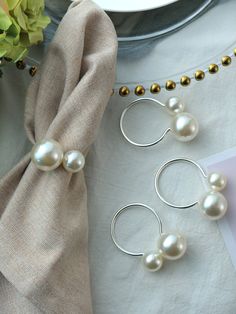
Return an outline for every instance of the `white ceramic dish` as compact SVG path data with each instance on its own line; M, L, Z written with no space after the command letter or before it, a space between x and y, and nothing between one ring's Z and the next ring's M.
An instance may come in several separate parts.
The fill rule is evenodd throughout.
M112 12L131 12L144 11L159 8L180 0L94 0L97 4L103 8L104 10Z

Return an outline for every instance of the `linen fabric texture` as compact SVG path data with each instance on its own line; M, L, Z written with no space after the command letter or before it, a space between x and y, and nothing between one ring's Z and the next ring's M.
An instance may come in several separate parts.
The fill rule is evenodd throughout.
M20 162L1 179L0 186L1 207L0 232L0 313L55 313L59 314L92 313L87 245L88 235L87 208L87 194L83 171L73 175L65 171L62 166L51 172L43 172L37 169L30 159L29 153ZM117 46L116 35L112 24L106 14L90 0L74 2L63 19L47 52L39 71L29 87L25 110L25 127L27 135L32 144L46 138L58 141L65 152L76 148L86 154L95 138L105 107L109 99L114 81L115 65Z

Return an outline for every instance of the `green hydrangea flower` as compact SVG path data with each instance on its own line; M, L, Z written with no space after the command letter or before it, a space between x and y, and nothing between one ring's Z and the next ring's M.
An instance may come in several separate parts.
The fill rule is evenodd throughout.
M11 59L15 62L25 57L28 51L29 47L42 41L43 39L43 29L49 24L50 20L47 16L44 15L44 0L0 0L0 58L4 57Z

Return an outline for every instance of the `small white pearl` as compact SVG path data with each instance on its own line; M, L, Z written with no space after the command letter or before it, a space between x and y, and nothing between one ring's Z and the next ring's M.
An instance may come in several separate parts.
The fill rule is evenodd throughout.
M219 173L217 173L215 172L208 175L208 181L211 187L214 191L219 191L223 190L226 186L227 182L227 177Z
M187 247L187 242L185 237L179 234L171 233L167 234L162 234L159 240L158 246L164 258L171 260L175 260L180 258L185 254Z
M197 135L199 130L199 125L197 120L190 114L186 112L178 114L173 118L172 122L171 129L174 134L179 141L185 142L193 140Z
M168 111L171 115L175 115L184 111L185 107L185 106L182 102L178 97L173 97L169 98L166 104L166 107Z
M78 172L83 169L83 168L85 164L85 159L83 155L80 151L74 150L73 150L65 153L63 160L63 165L65 169L69 172L75 173Z
M37 168L43 171L50 171L56 169L61 164L63 157L63 151L60 144L56 141L51 139L44 139L33 146L31 153L31 158Z
M209 219L213 220L217 220L221 218L225 215L228 206L227 201L222 193L215 191L210 191L204 196L200 202L201 207L203 212Z
M150 252L143 255L142 260L143 264L148 271L153 272L157 271L162 267L163 263L163 258L161 254L156 252Z

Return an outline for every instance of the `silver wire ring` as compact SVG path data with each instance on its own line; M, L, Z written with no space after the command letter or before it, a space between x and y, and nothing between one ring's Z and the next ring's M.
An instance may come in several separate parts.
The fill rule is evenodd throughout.
M181 162L191 163L192 164L197 167L204 178L207 178L207 175L203 168L196 162L190 159L186 158L176 158L171 160L170 160L165 163L160 167L155 176L155 189L157 194L162 201L167 205L174 208L181 209L187 209L192 207L199 203L199 200L195 201L192 203L185 205L178 205L168 202L163 196L160 191L160 178L164 170L170 165L174 163Z
M117 220L122 213L132 207L139 206L147 209L152 212L158 222L159 226L159 232L160 236L163 232L162 229L162 222L160 217L152 208L147 205L140 203L132 203L123 207L116 212L112 219L110 233L111 231L111 237L116 247L124 253L131 256L142 256L146 253L136 252L132 252L125 249L117 242L116 237L115 229L117 221Z
M161 137L154 141L149 143L139 143L134 141L130 139L126 133L125 133L123 125L124 118L127 112L140 101L148 101L153 102L164 108L166 107L166 105L155 99L151 98L139 98L130 103L130 104L127 108L126 107L122 113L120 120L120 129L125 139L130 143L136 146L141 147L150 147L155 145L162 141L166 134L170 131L171 131L171 128L167 128L163 133L161 136Z

